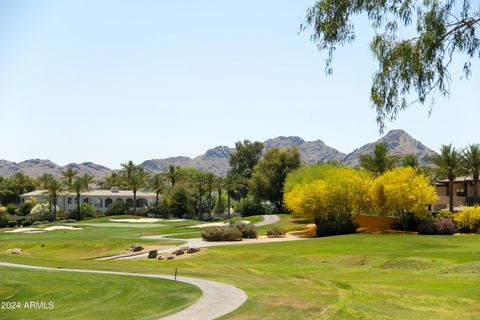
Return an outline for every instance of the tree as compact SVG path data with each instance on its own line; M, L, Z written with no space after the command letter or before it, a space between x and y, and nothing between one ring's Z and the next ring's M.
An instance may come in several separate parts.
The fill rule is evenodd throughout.
M71 168L67 168L69 169L62 171L62 180L69 191L72 187L72 185L74 177L77 175L78 171Z
M320 50L327 50L326 70L327 74L332 74L332 63L334 52L338 46L355 41L353 17L359 15L366 15L371 23L374 35L369 47L378 63L378 68L373 76L370 97L377 114L377 122L383 132L386 120L394 120L399 112L409 107L407 98L416 93L416 102L424 104L428 97L436 93L448 96L451 79L450 71L451 63L457 53L462 53L464 58L463 72L467 79L470 75L470 61L479 55L480 47L480 40L477 29L480 23L480 13L472 7L469 0L437 0L415 1L405 0L401 1L349 0L318 0L312 7L308 8L305 22L300 26L301 30L313 29L312 39ZM405 34L412 36L406 38Z
M229 172L226 177L224 181L224 187L226 191L227 195L227 214L228 218L230 218L231 210L231 194L237 189L238 183L235 175Z
M200 221L203 210L203 207L202 202L203 196L206 191L206 173L201 171L193 170L192 174L190 177L190 181L196 190L197 204L197 212L198 218Z
M159 198L160 194L164 191L166 187L164 175L158 173L153 175L152 175L149 180L149 187L154 191L156 195L155 202L155 209L157 213L159 209Z
M380 213L393 212L400 214L400 216L411 213L421 214L427 212L427 206L435 202L438 198L435 187L431 185L429 179L415 168L409 167L400 167L389 171L376 178L372 187L372 196Z
M130 161L127 165L122 164L123 167L122 172L125 184L128 189L132 190L133 194L133 214L136 214L137 201L137 192L146 185L147 175L143 167L137 166Z
M373 154L364 154L359 157L361 167L377 176L382 174L389 170L393 169L398 161L397 157L389 155L388 149L386 145L382 144L377 144L374 146L374 150Z
M81 202L80 198L82 193L89 190L89 184L93 179L93 177L86 174L82 177L78 176L74 177L69 188L69 191L74 192L76 195L76 202L77 206L76 215L78 219L82 219L83 218L81 208Z
M263 159L258 162L254 169L252 177L249 184L251 193L256 199L268 201L275 205L276 211L279 214L283 208L284 183L288 174L301 166L301 158L298 148L293 148L285 149L273 148L267 151Z
M53 175L46 173L45 173L41 175L37 180L40 187L40 188L47 189L48 182L52 179L54 179Z
M451 145L442 145L440 150L440 154L433 155L430 159L436 167L437 171L442 175L446 176L449 182L448 186L449 194L449 208L450 212L453 212L454 204L453 200L454 194L453 185L455 178L463 172L462 163L462 158L460 153Z
M242 197L246 196L248 192L248 181L251 177L253 173L253 169L260 159L262 154L263 147L263 143L259 142L253 142L253 143L248 140L244 140L243 143L240 141L235 144L235 151L230 154L230 174L235 175L240 188L240 193Z
M169 165L168 170L165 174L165 176L170 183L171 187L174 188L176 183L181 179L181 171L179 166Z
M418 168L419 166L419 162L418 157L414 154L406 154L402 159L402 165L403 167L407 167Z
M112 172L109 176L105 178L99 183L101 187L106 189L110 189L113 187L121 187L123 184L123 179L122 175L116 172Z
M204 177L205 186L207 194L208 207L209 221L210 219L210 215L213 208L213 192L216 186L217 181L217 177L214 173L208 172L207 172Z
M479 204L478 193L478 187L480 171L480 145L476 144L468 146L464 151L463 149L462 157L464 170L470 175L471 175L473 180L474 186L473 185L474 191L474 204Z
M53 214L53 220L51 221L55 221L57 215L57 211L58 197L63 190L64 185L59 181L56 179L52 179L48 182L47 187L47 192L49 200L49 202L52 208Z

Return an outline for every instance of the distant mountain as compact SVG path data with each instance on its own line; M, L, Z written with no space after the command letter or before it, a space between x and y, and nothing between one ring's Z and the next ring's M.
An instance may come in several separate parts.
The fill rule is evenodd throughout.
M427 163L424 158L435 153L434 151L424 145L420 142L416 140L403 130L392 130L385 135L385 136L374 142L365 145L357 149L345 156L341 162L346 165L355 167L359 165L359 156L363 154L369 154L373 153L375 144L381 143L386 145L392 155L402 156L400 155L413 154L419 158L420 163Z
M304 162L308 164L321 162L334 161L351 166L359 166L358 158L361 154L372 153L376 143L384 143L393 155L416 154L422 162L424 157L433 154L434 152L402 130L393 130L380 139L363 146L346 155L339 151L325 144L322 140L306 141L299 137L293 136L285 137L281 136L264 141L264 151L277 147L298 147ZM199 170L212 172L218 175L224 175L228 172L230 153L235 150L227 146L217 146L194 158L181 156L162 159L153 159L144 161L140 165L152 172L163 172L167 170L169 165L184 167L193 167ZM17 163L4 160L0 160L0 176L10 176L18 172L23 172L33 177L37 177L44 173L49 173L56 177L61 177L61 172L67 168L75 169L81 174L89 174L94 176L98 179L109 175L113 170L101 165L90 162L80 163L71 163L62 167L48 160L32 159Z

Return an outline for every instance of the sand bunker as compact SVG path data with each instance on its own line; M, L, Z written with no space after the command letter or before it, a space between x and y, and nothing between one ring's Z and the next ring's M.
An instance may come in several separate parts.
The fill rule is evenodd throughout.
M112 219L109 221L115 222L119 222L138 223L152 223L161 221L164 222L174 222L185 221L185 219L178 219L170 220L166 219L150 218L141 218L137 219Z
M38 228L25 227L27 228L19 228L12 230L6 231L4 232L11 233L40 233L57 230L82 230L83 228L67 226L53 226L42 229Z

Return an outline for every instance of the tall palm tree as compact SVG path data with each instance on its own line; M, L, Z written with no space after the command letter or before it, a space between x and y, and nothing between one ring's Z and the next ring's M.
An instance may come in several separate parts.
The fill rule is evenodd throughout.
M47 191L50 204L53 206L53 221L56 221L57 211L58 197L63 190L63 186L64 186L61 182L55 179L53 179L48 182L47 187Z
M149 187L154 191L156 195L155 202L155 208L157 212L159 208L159 195L164 191L166 186L165 182L165 178L163 174L158 173L153 175L152 175L149 180Z
M459 151L451 145L442 145L439 154L436 154L431 157L431 160L436 167L439 173L446 176L449 182L449 210L453 212L454 205L453 198L454 194L453 190L453 186L455 178L463 172L462 163L462 157Z
M216 176L215 186L217 190L218 200L218 204L220 204L222 200L221 200L223 192L223 190L225 183L225 178L223 177L218 176L217 178ZM225 212L221 212L222 215Z
M230 172L229 172L224 180L224 187L226 191L227 195L227 214L228 218L230 218L231 210L231 194L236 190L238 186L238 182L235 175Z
M76 176L73 180L70 188L69 191L73 192L76 194L76 198L77 210L76 214L79 219L83 218L81 212L81 203L80 201L81 193L90 190L89 185L93 180L93 176L90 176L86 174L82 177L80 177Z
M143 167L137 166L132 167L128 167L123 169L124 179L125 179L125 183L128 189L132 190L133 194L133 214L136 214L137 201L137 193L141 188L145 187L147 179L147 174Z
M113 171L110 175L101 180L99 184L100 184L101 188L110 189L113 187L121 187L123 184L122 178L123 179L122 175L117 172Z
M463 162L463 166L466 172L467 173L472 176L474 185L474 204L479 204L478 193L478 187L480 171L480 145L476 144L472 144L467 147L463 152L462 156Z
M43 173L38 179L38 183L40 184L40 188L47 189L48 184L50 180L54 179L53 175L47 173Z
M123 163L121 164L122 170L128 179L132 173L136 170L137 166L131 160L126 163Z
M199 171L195 171L192 177L191 176L192 182L195 186L197 190L198 202L198 219L200 220L202 212L202 203L203 195L205 192L205 180L206 176L205 172Z
M71 168L68 168L68 169L61 172L62 174L62 179L67 188L67 189L71 189L73 180L76 175L77 175L78 171Z
M210 172L207 172L204 177L205 187L208 196L207 201L208 199L208 209L209 219L211 218L210 217L213 205L213 197L212 195L216 185L216 182L217 178L215 174Z
M176 183L181 179L181 176L180 167L172 165L169 165L168 171L164 174L170 183L171 187L174 188Z
M364 154L359 157L361 167L377 176L378 176L395 167L398 161L398 158L389 154L387 146L384 144L375 144L373 154Z
M402 159L402 165L403 167L407 167L418 168L419 166L419 161L418 156L417 156L414 154L406 154Z

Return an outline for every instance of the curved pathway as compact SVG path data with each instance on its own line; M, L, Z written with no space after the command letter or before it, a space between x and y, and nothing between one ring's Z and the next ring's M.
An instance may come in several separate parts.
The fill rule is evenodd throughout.
M183 238L174 238L178 235L188 234L190 233L178 233L174 234L168 234L149 236L141 237L145 239L163 240L182 241L182 244L174 247L163 248L161 249L157 249L157 253L160 254L170 253L171 252L182 247L203 248L215 246L223 246L244 244L248 244L259 243L257 242L233 241L211 242L205 241L200 238L187 239ZM144 258L148 256L148 252L141 253L124 255L111 256L97 259L95 260L127 260L139 258ZM255 224L256 227L268 225L278 222L281 218L277 215L263 215L264 220ZM286 240L281 238L275 238L272 241Z
M218 282L187 277L177 277L177 281L191 284L200 288L203 294L197 302L181 311L161 319L168 320L194 320L215 319L233 311L242 305L248 298L245 292L234 286ZM42 270L68 272L73 272L97 274L104 274L126 276L131 276L174 280L173 276L156 274L134 273L96 270L56 268L35 266L2 262L0 262L0 267L24 268Z

